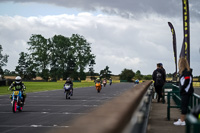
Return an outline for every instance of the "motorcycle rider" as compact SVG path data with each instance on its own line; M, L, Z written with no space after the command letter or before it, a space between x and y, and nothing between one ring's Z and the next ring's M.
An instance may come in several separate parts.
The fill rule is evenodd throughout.
M25 92L26 88L24 84L25 83L22 83L20 75L19 77L18 75L15 79L15 80L10 86L8 89L9 90L13 90L11 91L17 90L21 90L22 91L22 95L24 104L25 104L26 93ZM12 98L12 94L11 93L10 100Z
M97 78L95 84L98 83L102 84L102 80L101 82L100 78Z
M103 81L104 87L105 87L107 83L107 79L105 77Z
M112 83L112 78L110 78L109 80L110 86Z
M72 85L71 86L72 91L71 96L73 96L73 82L72 82L70 77L68 77L65 83L66 84Z
M100 83L102 89L102 80L99 78L97 78L95 82L95 84L96 86L96 83Z

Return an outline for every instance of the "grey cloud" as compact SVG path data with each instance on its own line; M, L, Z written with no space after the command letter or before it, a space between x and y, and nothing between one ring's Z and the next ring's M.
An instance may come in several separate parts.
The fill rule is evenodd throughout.
M161 61L168 72L174 72L172 44L172 39L170 30L167 24L168 21L171 21L175 27L177 37L178 53L180 53L180 49L183 37L182 28L182 15L181 0L161 0L126 0L122 1L116 0L78 0L74 1L68 0L29 0L29 2L33 2L53 4L59 6L74 8L78 8L87 11L91 11L100 10L106 13L118 15L127 18L132 18L141 16L141 20L135 19L126 19L116 16L106 16L101 17L93 16L77 16L72 20L66 15L53 16L20 18L19 16L12 17L0 16L0 40L5 52L10 52L9 63L8 67L17 64L17 60L13 61L11 59L16 57L20 52L26 50L26 45L22 49L17 46L28 41L31 34L41 34L47 38L51 37L56 34L62 34L69 37L73 33L77 33L85 36L92 45L93 52L97 55L97 64L95 67L98 71L104 68L107 64L116 75L125 67L136 70L141 69L142 74L150 74L155 67L156 63ZM199 52L195 45L195 43L199 49L199 38L197 37L199 33L199 21L193 22L195 19L199 19L199 9L200 2L194 1L190 1L191 7L190 13L191 19L191 57L192 63L191 63L195 73L199 75L199 57ZM124 57L130 57L126 60L133 62L135 58L139 58L141 62L137 64L128 64L125 66L117 57L120 59ZM115 61L119 64L113 64L109 57L112 56L117 58ZM17 0L13 2L28 2L24 0ZM10 0L0 0L1 2ZM9 26L3 26L9 23ZM148 17L147 13L151 13ZM147 18L142 18L146 15ZM64 21L64 23L60 21Z
M84 11L94 11L99 10L106 13L119 15L128 18L136 17L141 16L141 14L155 13L161 15L163 15L169 17L182 17L182 1L180 0L129 0L80 0L30 0L29 1L25 0L0 0L0 2L10 1L17 2L33 2L42 3L53 4L59 6L70 8L78 8ZM189 14L195 18L200 18L200 2L197 0L188 1L191 9Z

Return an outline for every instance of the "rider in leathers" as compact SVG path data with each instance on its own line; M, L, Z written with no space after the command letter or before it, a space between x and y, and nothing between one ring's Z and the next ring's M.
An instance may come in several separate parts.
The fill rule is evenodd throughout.
M23 82L22 84L21 78L22 77L18 76L15 78L15 82L12 83L8 89L9 90L13 90L11 91L17 90L21 90L22 92L23 102L25 102L26 95L25 92L26 88L24 84ZM11 94L10 98L10 100L12 96Z
M71 86L72 91L71 96L73 96L73 81L72 83L71 78L68 77L65 83L66 84L72 85Z

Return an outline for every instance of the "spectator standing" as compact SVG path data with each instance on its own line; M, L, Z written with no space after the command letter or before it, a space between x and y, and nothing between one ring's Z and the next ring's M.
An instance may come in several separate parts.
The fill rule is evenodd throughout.
M166 72L164 68L162 63L160 63L161 67L161 68L164 72L164 85L166 82ZM164 88L162 88L162 97L164 94ZM165 102L165 100L166 99L161 99L164 100L163 102Z
M178 63L179 71L179 76L180 74L179 81L179 85L181 100L181 115L177 122L174 122L174 125L180 125L184 126L185 124L185 115L186 115L188 111L188 107L190 98L192 95L194 91L193 84L193 77L192 72L189 66L188 61L184 58L180 58Z
M159 63L161 67L162 71L163 70L165 74L165 82L166 80L166 72L164 68L162 63Z
M166 81L166 75L164 71L161 67L161 63L158 63L157 65L157 69L155 70L154 71L152 75L152 76L154 83L155 90L158 95L157 103L158 102L160 102L160 98L162 98L162 89L164 85L164 84Z

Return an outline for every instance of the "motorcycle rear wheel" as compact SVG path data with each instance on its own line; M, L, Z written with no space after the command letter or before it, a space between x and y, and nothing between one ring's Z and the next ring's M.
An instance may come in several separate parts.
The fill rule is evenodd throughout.
M22 111L22 107L19 107L19 111Z
M22 104L19 104L19 106L18 110L21 111L22 111L22 107L23 109Z

